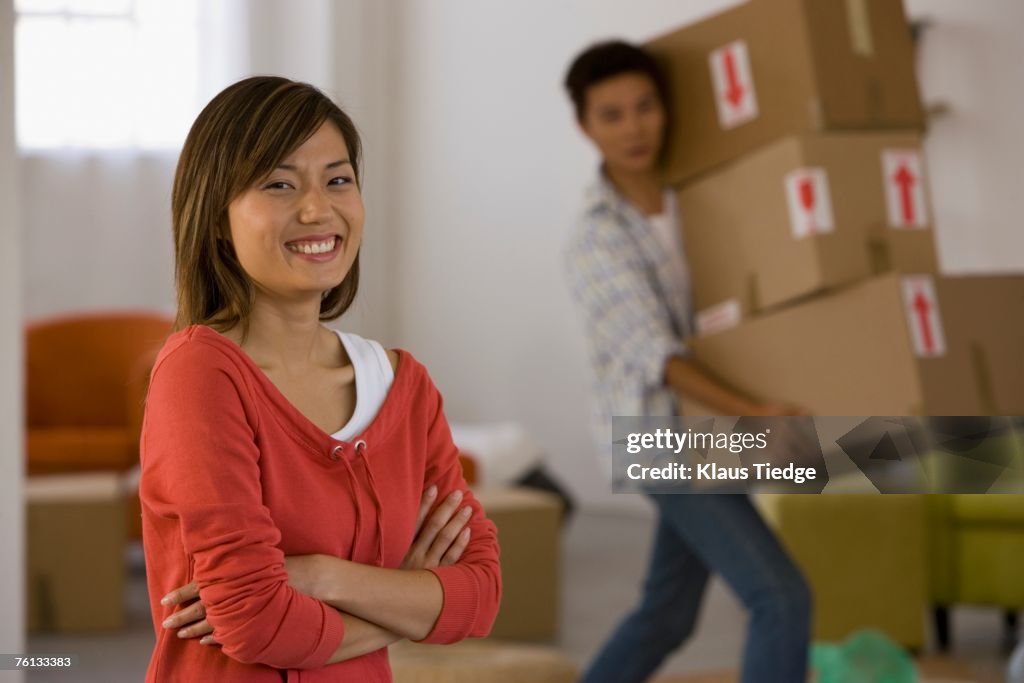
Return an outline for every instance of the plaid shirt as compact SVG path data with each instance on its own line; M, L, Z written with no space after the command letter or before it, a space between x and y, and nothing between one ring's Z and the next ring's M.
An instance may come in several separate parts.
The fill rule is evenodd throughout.
M675 393L663 383L666 363L671 356L689 354L681 340L693 331L689 279L681 244L674 254L667 251L653 232L649 221L616 191L602 173L587 193L584 212L563 254L572 292L583 313L595 383L596 421L601 447L610 451L611 416L677 415L678 409ZM668 207L674 210L674 198L670 194Z

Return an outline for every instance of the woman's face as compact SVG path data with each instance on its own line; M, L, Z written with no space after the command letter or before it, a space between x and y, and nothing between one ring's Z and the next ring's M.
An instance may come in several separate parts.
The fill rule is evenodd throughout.
M614 76L589 87L586 92L582 129L598 148L607 166L612 169L629 172L641 172L651 170L657 163L663 140L666 118L664 108L654 83L648 75L632 72Z
M335 125L327 122L267 176L235 198L228 207L230 234L240 264L256 286L258 293L293 300L319 299L323 292L340 284L353 264L361 243L364 221L364 208L344 139Z

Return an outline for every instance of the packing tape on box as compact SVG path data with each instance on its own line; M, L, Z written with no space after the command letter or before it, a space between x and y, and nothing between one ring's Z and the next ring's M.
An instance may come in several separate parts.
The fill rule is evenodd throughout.
M874 57L874 44L867 0L845 0L848 24L850 31L851 48L854 53L867 58Z

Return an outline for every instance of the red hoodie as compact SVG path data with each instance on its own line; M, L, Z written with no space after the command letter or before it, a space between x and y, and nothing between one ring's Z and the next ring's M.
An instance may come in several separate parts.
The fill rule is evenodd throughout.
M157 641L145 680L152 683L210 681L218 683L392 681L386 649L333 665L325 664L344 638L344 618L337 610L289 587L284 566L284 555L326 554L370 565L398 568L413 539L416 515L424 489L436 483L440 500L457 488L474 509L470 544L457 564L432 570L442 584L445 603L426 643L447 643L488 634L498 609L501 587L496 531L466 487L439 394L423 365L402 351L392 387L372 424L353 442L336 441L301 414L236 344L205 326L192 326L171 336L156 361L149 390L141 445L143 534L151 605ZM220 647L199 645L198 639L180 639L160 623L175 610L158 603L164 594L195 579Z

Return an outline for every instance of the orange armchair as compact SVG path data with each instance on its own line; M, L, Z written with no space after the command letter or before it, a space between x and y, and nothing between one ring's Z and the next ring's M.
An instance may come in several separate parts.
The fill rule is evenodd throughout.
M26 362L27 469L29 474L63 473L102 470L127 471L138 463L138 444L148 376L156 355L172 328L172 321L162 315L145 313L119 313L71 316L34 323L27 328L25 344Z

